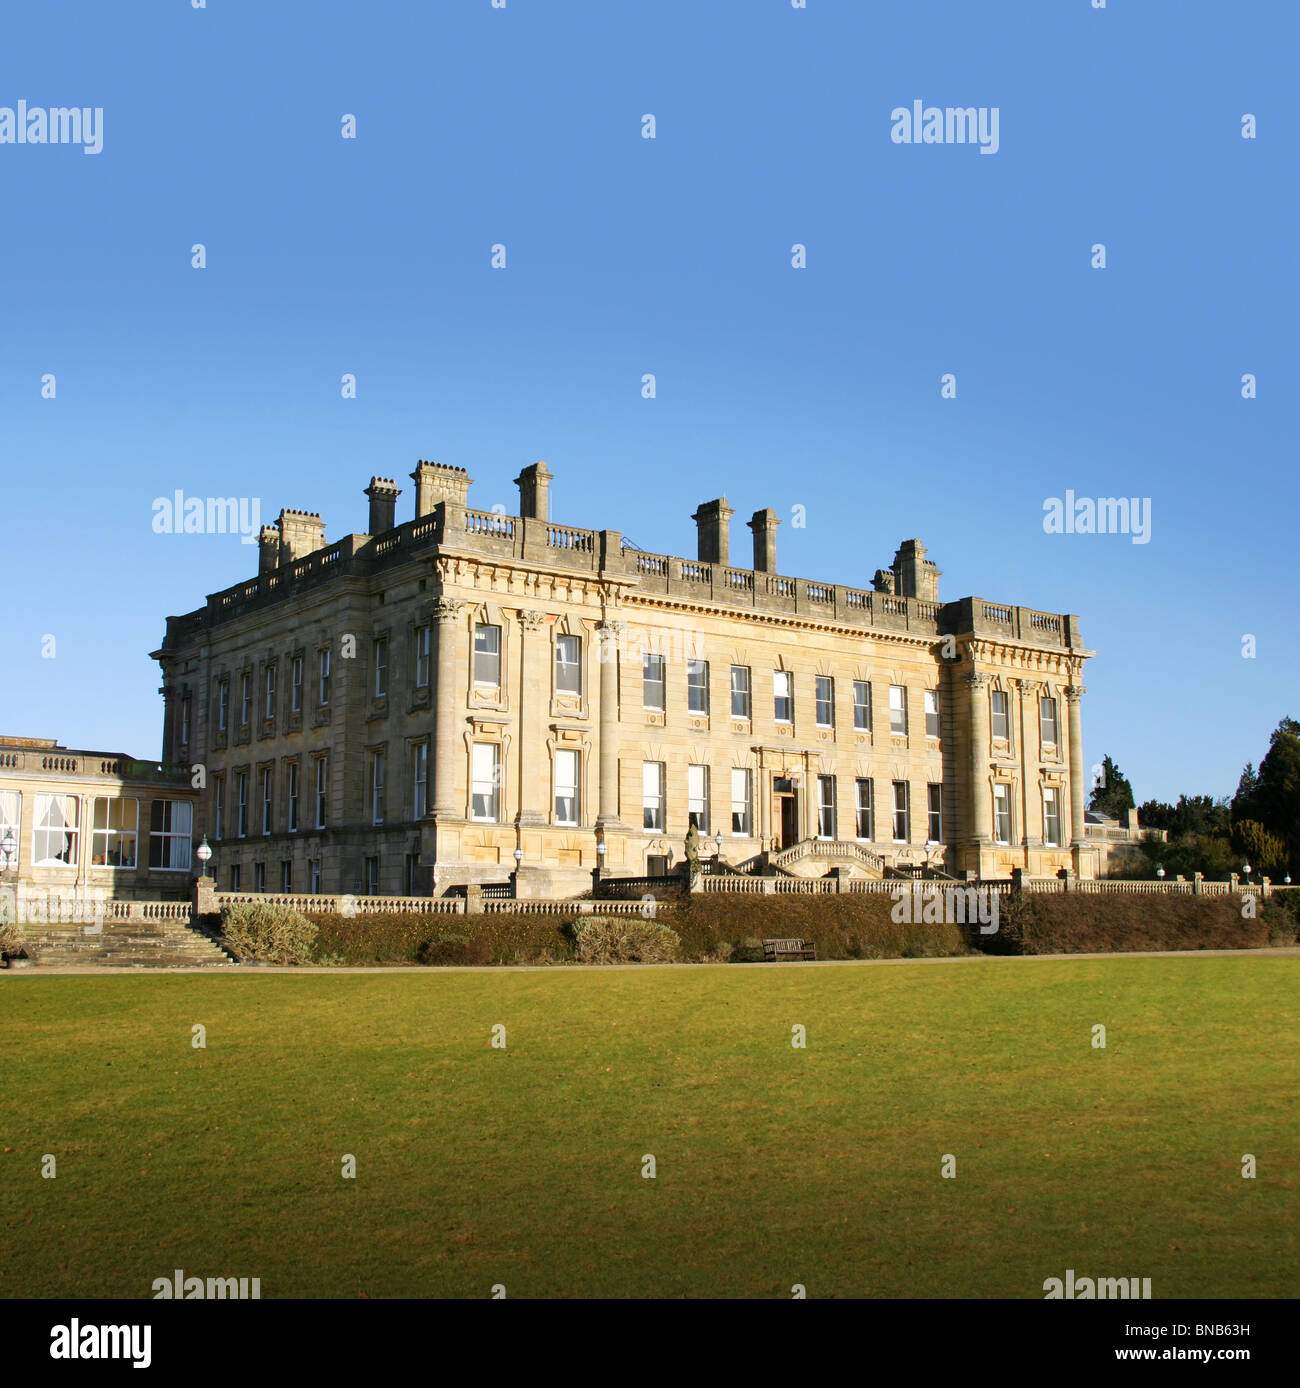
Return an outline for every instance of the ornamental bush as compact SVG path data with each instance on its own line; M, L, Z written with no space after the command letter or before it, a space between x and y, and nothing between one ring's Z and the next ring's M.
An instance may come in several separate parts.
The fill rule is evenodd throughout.
M669 962L677 958L680 940L676 932L668 927L638 916L608 917L594 916L577 918L572 924L578 961L583 963L608 964L632 962L653 963Z
M318 928L303 915L286 906L259 902L224 903L221 912L221 931L224 945L241 960L253 960L284 965L310 964Z

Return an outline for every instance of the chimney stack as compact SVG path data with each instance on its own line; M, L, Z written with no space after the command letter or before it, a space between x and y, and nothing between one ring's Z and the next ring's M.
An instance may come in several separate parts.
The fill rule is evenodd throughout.
M281 548L280 533L275 525L268 524L262 526L259 533L259 576L275 570L279 566Z
M758 572L777 573L776 552L776 528L781 523L771 507L754 512L751 522L747 523L753 534L753 569Z
M896 553L892 567L896 578L895 587L896 594L903 597L912 597L931 602L939 602L938 585L940 573L935 564L925 558L926 551L920 539L911 539L903 541Z
M369 524L368 533L372 536L376 536L394 528L396 500L401 493L394 480L372 476L369 486L363 493L369 498Z
M421 460L410 476L416 484L416 506L415 515L417 519L430 514L441 501L451 501L464 506L467 501L468 490L473 480L469 478L465 469L428 461Z
M520 492L520 517L544 521L549 520L549 501L548 494L549 482L554 477L543 460L523 469L515 480Z
M697 526L697 556L700 562L714 563L724 565L729 564L729 523L734 512L724 497L701 504L692 517Z
M276 523L279 530L281 563L291 563L325 547L325 524L318 513L282 509Z

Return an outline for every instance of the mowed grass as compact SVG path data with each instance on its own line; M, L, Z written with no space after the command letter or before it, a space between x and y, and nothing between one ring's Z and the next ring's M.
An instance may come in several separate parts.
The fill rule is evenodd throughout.
M1244 956L915 962L879 965L186 976L9 976L0 987L4 1088L0 1111L0 1296L151 1296L153 1278L188 1275L260 1277L263 1297L488 1296L501 1283L510 1297L788 1297L797 1282L813 1297L1040 1296L1047 1276L1150 1276L1154 1296L1293 1296L1297 1285L1296 1215L1300 1153L1300 959ZM356 1180L340 1177L343 1154L356 1155ZM1241 1178L1243 1153L1256 1155L1257 1178ZM493 1025L506 1026L507 1049L490 1048ZM194 1023L207 1027L206 1050L190 1046ZM44 1153L57 1157L57 1178L41 1179ZM793 1025L807 1027L807 1049L791 1047ZM944 1154L956 1156L956 1179L940 1177ZM1093 1024L1107 1027L1106 1049L1091 1046ZM642 1177L643 1155L654 1154L656 1178Z

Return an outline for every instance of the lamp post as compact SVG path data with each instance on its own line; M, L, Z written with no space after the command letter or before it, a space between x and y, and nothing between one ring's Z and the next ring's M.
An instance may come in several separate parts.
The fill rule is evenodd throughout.
M1156 873L1157 876L1162 882L1166 874L1165 869L1161 866L1157 866Z
M3 836L0 840L0 867L8 869L13 867L16 854L15 838L12 829L6 828Z
M721 856L723 840L723 836L720 830L716 832L715 839L716 850L718 859L720 860Z
M516 866L516 871L518 871L524 856L522 848L517 846L514 851L513 854Z
M1248 863L1243 864L1243 870L1248 882L1252 870L1250 864Z
M201 876L207 877L207 865L213 855L213 851L204 835L199 846L195 851L195 855L200 864Z

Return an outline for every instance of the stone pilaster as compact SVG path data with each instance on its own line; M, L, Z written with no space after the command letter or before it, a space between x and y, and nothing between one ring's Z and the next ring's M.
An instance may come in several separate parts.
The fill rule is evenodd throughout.
M1073 848L1082 848L1085 842L1085 787L1081 725L1081 698L1086 689L1082 686L1070 686L1064 691L1068 706L1070 803L1070 843Z
M547 711L549 707L549 651L545 636L548 624L545 612L520 609L521 642L518 698L519 722L519 810L516 822L520 825L543 824L547 819L545 809L550 777L545 761Z
M432 762L433 787L431 798L431 814L436 819L452 819L464 817L456 801L456 772L458 764L464 759L464 747L456 717L458 680L457 655L463 639L462 620L465 604L462 600L441 597L434 601L431 616L437 630L434 707L435 711L435 752Z
M619 666L625 622L618 620L604 620L598 624L599 698L599 730L598 749L599 779L597 829L620 827L618 811L619 725Z
M969 761L971 813L970 818L970 834L972 842L980 846L988 844L992 839L989 779L989 720L988 691L990 676L985 673L976 672L964 677L970 693L970 726Z

